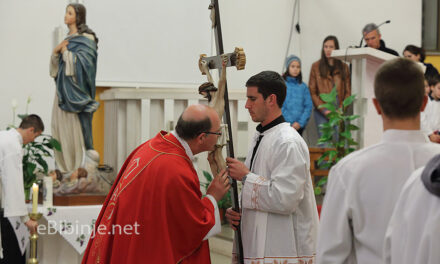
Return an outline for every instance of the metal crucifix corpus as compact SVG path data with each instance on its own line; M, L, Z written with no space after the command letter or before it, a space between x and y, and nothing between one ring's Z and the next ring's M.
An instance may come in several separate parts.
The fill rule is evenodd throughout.
M208 78L208 83L203 84L199 89L200 93L209 100L211 105L215 108L220 118L221 116L226 124L223 130L228 133L221 133L228 136L223 138L223 141L218 142L221 147L217 148L213 153L208 155L208 159L213 174L226 167L225 160L222 156L222 149L223 145L227 145L227 152L228 156L234 158L234 152L228 94L226 76L226 67L231 66L236 66L238 70L244 69L246 58L242 48L236 48L234 53L224 54L219 7L218 0L212 0L208 8L212 11L210 16L212 23L212 27L215 31L216 49L218 56L210 57L205 57L205 55L201 55L199 61L199 67L203 74L206 74ZM237 225L235 233L236 256L234 263L244 263L243 254L243 250L240 225ZM236 180L232 180L232 191L233 209L239 213L240 210L238 195L238 189ZM213 85L212 77L209 72L209 69L221 69L221 71L218 88Z
M214 108L220 118L224 117L225 109L225 100L224 100L226 84L226 67L235 66L239 70L244 69L246 61L245 53L242 48L235 48L234 53L223 54L219 56L208 57L204 54L200 55L199 64L199 68L203 75L207 75L208 82L202 84L199 88L199 93L208 99L209 105ZM222 124L222 134L217 142L215 150L208 154L208 159L213 175L217 175L221 170L226 168L225 160L222 155L222 150L224 146L226 146L230 138L228 135L228 128L231 124ZM220 80L219 78L218 87L215 88L213 79L209 71L211 69L221 69Z

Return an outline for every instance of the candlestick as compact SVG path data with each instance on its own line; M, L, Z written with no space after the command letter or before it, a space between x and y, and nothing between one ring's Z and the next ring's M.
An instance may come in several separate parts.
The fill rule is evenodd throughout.
M32 190L33 197L32 200L33 200L32 213L35 214L37 213L38 199L38 185L35 183L33 183Z
M37 248L38 232L33 233L35 234L30 235L30 254L27 264L37 264L39 263L37 257ZM42 214L40 213L30 213L29 216L31 220L38 221L42 216Z

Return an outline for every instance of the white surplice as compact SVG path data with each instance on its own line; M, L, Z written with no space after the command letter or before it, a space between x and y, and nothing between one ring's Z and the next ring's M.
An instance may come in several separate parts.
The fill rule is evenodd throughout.
M313 261L315 253L318 222L318 216L310 173L310 164L308 148L301 136L287 123L281 123L261 133L257 132L251 145L245 164L249 168L253 150L259 136L264 135L256 153L251 171L248 175L242 189L241 197L242 211L241 228L245 263L299 263L299 261Z
M23 140L21 135L14 128L7 131L0 131L0 176L1 206L4 211L4 217L9 217L20 216L22 221L25 222L29 220L27 207L25 203L24 186L23 179L22 162L23 152L22 148ZM2 248L0 242L0 258L2 258Z
M389 264L413 264L417 263L430 264L436 264L440 263L440 197L434 195L428 192L421 179L421 175L424 168L420 168L414 172L403 188L402 192L395 207L394 211L387 230L384 248L384 263Z
M431 134L435 131L440 129L440 101L437 101L428 99L428 101L424 111L422 112L421 113L421 129L426 135L430 135Z
M340 263L382 263L383 243L387 226L401 189L406 181L414 170L423 166L434 156L440 152L440 145L429 142L428 138L419 130L390 130L385 131L381 142L377 144L353 153L338 162L330 171L326 195L324 201L318 238L317 257L317 263L327 263L331 264Z

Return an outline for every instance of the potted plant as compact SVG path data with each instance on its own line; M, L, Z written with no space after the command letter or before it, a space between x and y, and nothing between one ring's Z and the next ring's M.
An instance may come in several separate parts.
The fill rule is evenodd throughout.
M232 205L232 200L230 191L228 191L221 200L217 202L218 204L221 221L223 223L225 223L225 215L226 209L231 207ZM206 190L213 179L212 175L208 172L207 171L203 171L203 174L207 182L205 183L201 183L201 184L205 189Z
M324 104L320 105L319 108L325 108L331 112L326 117L330 120L326 123L321 124L319 128L322 134L318 141L318 144L324 144L328 148L318 160L317 165L322 169L329 169L345 156L354 151L358 143L353 139L351 131L358 130L359 127L349 123L359 117L359 115L352 115L348 113L349 106L353 104L356 96L352 95L346 98L343 102L341 107L338 107L336 85L329 94L320 94L320 98L324 101ZM323 197L321 196L325 193L323 189L327 182L327 177L323 177L315 184L315 195Z

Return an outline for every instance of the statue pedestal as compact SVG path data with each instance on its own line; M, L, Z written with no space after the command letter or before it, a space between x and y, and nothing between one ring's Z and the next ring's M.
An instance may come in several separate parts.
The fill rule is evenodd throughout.
M106 196L107 195L89 194L71 194L73 195L59 196L53 196L53 205L56 206L69 206L88 205L100 205L104 203Z

